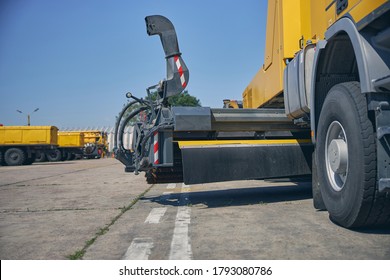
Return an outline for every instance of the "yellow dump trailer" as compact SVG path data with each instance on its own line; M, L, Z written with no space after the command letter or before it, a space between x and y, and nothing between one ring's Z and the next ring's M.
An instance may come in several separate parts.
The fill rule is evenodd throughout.
M46 159L50 161L71 160L75 159L77 156L81 156L83 154L84 142L84 132L66 132L62 131L58 133L58 148L49 151L44 154L40 154L39 158L36 159L36 161L45 161Z
M9 166L30 164L34 162L37 152L45 152L58 146L58 135L57 137L58 128L54 126L0 126L0 163L3 165L11 165Z
M78 148L82 148L84 145L84 133L80 132L58 132L58 144L60 148L74 148L72 147Z

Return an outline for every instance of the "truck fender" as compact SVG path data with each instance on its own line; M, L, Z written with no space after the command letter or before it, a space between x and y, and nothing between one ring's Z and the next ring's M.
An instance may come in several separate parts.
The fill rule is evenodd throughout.
M325 34L326 39L317 43L317 50L315 55L314 62L311 91L312 92L310 114L311 118L312 140L314 144L316 140L316 131L319 116L327 91L320 93L319 82L318 84L319 70L324 65L321 63L326 63L331 67L335 55L331 52L325 52L326 48L331 47L338 37L347 35L354 52L361 89L362 93L376 92L375 81L390 75L390 70L373 46L369 42L357 29L355 23L349 18L346 17L339 20L330 27ZM351 80L347 78L340 77L340 79L333 81L329 88L339 83L346 82Z
M360 85L362 93L375 92L373 81L374 81L390 74L389 68L382 59L377 52L364 36L358 31L354 22L348 18L342 18L329 28L325 34L328 41L339 33L346 32L351 41L354 50L359 72Z
M316 89L316 77L318 66L319 58L321 53L325 47L327 43L327 41L326 40L322 40L316 43L316 50L313 61L313 68L311 80L312 81L311 88L310 107L310 111L311 131L312 143L315 144L316 140L316 129L315 105L316 93L315 95Z

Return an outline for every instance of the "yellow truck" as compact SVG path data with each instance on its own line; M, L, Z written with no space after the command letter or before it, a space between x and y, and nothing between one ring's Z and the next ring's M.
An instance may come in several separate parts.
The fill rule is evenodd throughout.
M89 159L105 157L104 156L107 151L108 147L108 138L107 133L104 132L99 130L87 130L82 132L84 135L84 143L85 141L83 157Z
M77 156L81 157L83 153L84 143L84 134L81 132L70 132L58 131L58 147L40 154L39 159L35 160L41 162L46 160L53 161L57 161L72 160L76 158Z
M223 108L232 108L236 109L243 108L243 102L241 101L228 99L224 99L223 102Z
M58 128L54 126L0 126L0 164L3 165L13 166L18 165L27 165L33 163L38 152L45 152L57 147L57 136Z
M384 0L268 0L268 9L264 63L244 91L242 109L227 108L213 109L206 107L188 108L167 106L167 98L181 93L188 84L189 72L182 58L173 24L164 16L150 16L145 18L148 35L160 35L167 63L167 79L147 89L148 97L143 99L127 94L132 100L120 113L115 129L115 157L125 165L125 171L137 173L145 171L149 182L183 181L189 184L236 180L276 178L311 175L314 207L318 209L327 210L332 221L346 228L385 225L390 225L390 1ZM133 147L127 150L123 144L124 131L141 113L148 116L146 120L135 123ZM154 101L149 97L152 90L158 91L158 98ZM245 44L241 44L241 49L236 51L243 51Z

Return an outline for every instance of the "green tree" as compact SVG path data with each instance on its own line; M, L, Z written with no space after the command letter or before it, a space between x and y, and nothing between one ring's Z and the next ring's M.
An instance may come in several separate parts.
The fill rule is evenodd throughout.
M189 94L187 90L182 93L168 98L168 102L170 106L181 106L196 107L200 107L201 105L200 100L193 96Z
M181 93L177 95L169 97L168 100L168 105L171 106L179 106L196 107L200 107L201 105L200 100L193 96L189 94L187 90L186 90ZM156 100L158 95L157 91L153 92L152 91L150 98L154 101Z

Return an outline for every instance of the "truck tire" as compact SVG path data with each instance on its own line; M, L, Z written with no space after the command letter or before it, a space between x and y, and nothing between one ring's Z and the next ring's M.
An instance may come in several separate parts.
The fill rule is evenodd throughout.
M373 125L368 117L366 97L361 93L359 82L347 82L332 87L326 98L320 115L317 132L317 141L316 152L318 179L324 203L332 221L346 228L353 228L365 226L388 224L390 219L390 198L384 193L379 193L377 189L376 176L376 142Z
M43 162L47 161L47 158L45 153L41 151L37 151L36 154L35 158L35 162Z
M94 153L96 149L96 145L88 143L85 147L84 150L84 151L86 155L90 155Z
M4 156L4 160L6 164L6 165L11 166L23 165L25 163L26 159L26 155L24 151L22 149L18 148L10 148L5 152Z
M58 149L55 149L48 151L46 154L48 160L52 162L56 161L60 161L62 157L61 151Z

